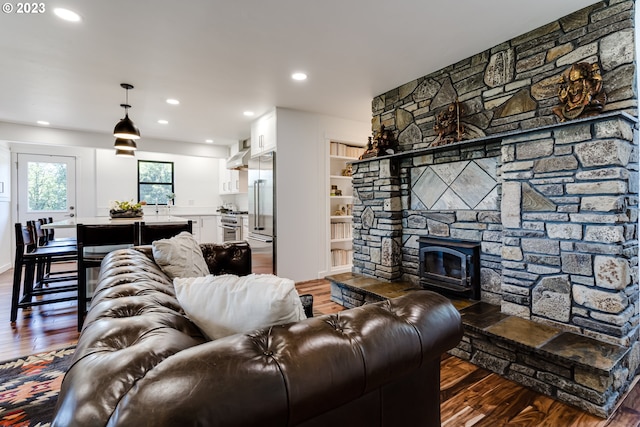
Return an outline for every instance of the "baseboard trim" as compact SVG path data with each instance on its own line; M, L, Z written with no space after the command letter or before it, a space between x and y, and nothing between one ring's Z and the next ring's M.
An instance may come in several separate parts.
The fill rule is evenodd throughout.
M0 267L0 274L5 272L12 268L11 264L9 262L8 264L2 265Z

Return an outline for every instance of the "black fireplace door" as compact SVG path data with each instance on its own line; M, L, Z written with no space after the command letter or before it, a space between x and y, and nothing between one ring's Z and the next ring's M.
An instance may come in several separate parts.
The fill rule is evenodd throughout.
M468 278L468 258L466 254L460 251L450 248L439 246L426 246L420 249L420 275L422 279L435 285L442 285L454 289L458 288L460 290L467 289L469 285Z

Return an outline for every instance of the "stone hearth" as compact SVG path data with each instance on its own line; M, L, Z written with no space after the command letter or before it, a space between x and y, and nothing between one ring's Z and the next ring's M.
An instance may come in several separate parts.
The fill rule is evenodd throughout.
M450 353L526 386L536 391L578 407L586 411L604 418L609 417L620 397L620 371L627 371L630 354L629 349L619 345L605 343L577 334L518 317L502 313L499 306L470 300L452 299L452 303L461 313L464 329L464 338ZM345 307L352 308L421 290L421 288L408 282L389 282L352 273L346 273L327 277L331 284L331 299Z

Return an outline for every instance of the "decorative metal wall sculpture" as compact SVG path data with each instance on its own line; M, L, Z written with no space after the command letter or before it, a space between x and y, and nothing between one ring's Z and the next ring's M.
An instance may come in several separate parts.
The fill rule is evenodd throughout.
M461 118L464 113L464 108L457 99L455 101L437 115L434 129L438 134L438 138L430 146L440 146L450 144L454 142L458 142L462 140L465 132L464 126L461 122Z
M370 137L368 138L368 142L366 150L360 157L360 159L364 159L397 153L398 143L393 132L385 128L385 124L381 126L377 133L374 133L374 138Z
M568 70L563 73L559 83L560 87L558 94L559 99L562 105L554 108L553 111L559 118L561 122L568 120L595 115L602 111L607 99L605 92L602 90L603 82L600 72L600 66L596 63L591 64L584 62L574 63Z

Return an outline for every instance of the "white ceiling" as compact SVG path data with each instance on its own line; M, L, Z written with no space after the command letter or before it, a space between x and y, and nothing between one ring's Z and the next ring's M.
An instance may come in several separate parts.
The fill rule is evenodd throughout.
M119 86L122 81L136 86L129 94L130 115L145 137L201 143L210 138L223 145L249 137L251 119L243 116L245 109L260 115L274 105L362 121L370 121L372 98L393 88L451 64L595 2L591 0L469 0L447 1L421 0L77 0L47 0L45 15L0 14L0 121L33 124L38 120L50 121L52 127L109 133L124 113L119 104L124 103L125 91ZM64 22L51 13L56 6L71 9L82 15L81 23ZM303 70L310 76L306 82L291 81L290 73ZM165 101L169 97L180 99L180 106L169 106ZM168 125L157 124L158 118L170 121Z

